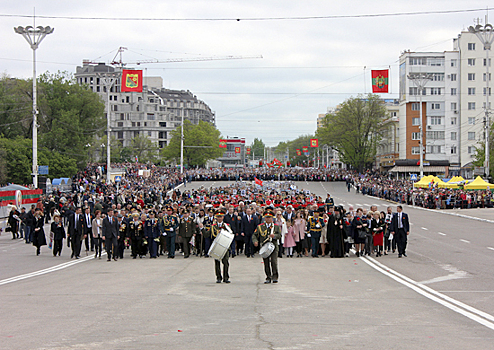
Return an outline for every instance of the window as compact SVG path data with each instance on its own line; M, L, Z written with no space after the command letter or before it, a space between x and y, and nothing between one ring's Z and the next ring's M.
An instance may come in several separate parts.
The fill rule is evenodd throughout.
M152 132L150 131L148 131L148 136L151 137L152 136Z
M457 132L451 132L451 140L457 140Z
M434 74L433 75L433 81L444 81L444 73L436 73Z
M159 126L162 127L166 127L166 122L159 122Z
M434 58L433 56L432 58L428 58L428 60L427 62L429 66L444 66L444 58L438 57Z
M475 73L468 73L468 81L475 81Z
M451 145L450 153L453 154L457 154L457 148L454 144L452 147Z
M431 88L431 95L441 95L441 88Z
M424 57L410 57L409 60L409 64L412 65L426 65L427 59Z
M487 88L483 88L483 94L485 97L486 93ZM489 96L491 96L491 89L490 86L488 92L489 90Z
M452 117L451 120L451 125L457 125L457 118L456 117Z
M457 74L451 74L450 76L450 80L453 81L457 81Z
M468 132L468 140L475 140L475 132Z
M118 105L113 105L112 108L113 111L118 111Z
M165 131L160 131L159 133L159 137L157 138L162 139L166 139L167 137L167 132Z
M420 132L412 132L412 140L420 140Z
M117 125L119 127L123 127L123 122L118 122Z
M153 114L149 114L148 112L147 116L147 120L155 120L155 115Z
M147 122L144 122L144 126L146 127L147 126Z
M437 154L442 153L442 146L438 145L428 145L426 148L426 152L429 154Z
M483 81L486 81L486 73L483 73ZM491 81L491 73L489 73L489 81Z
M132 122L132 127L135 127L136 125L136 123L134 122Z
M468 58L467 61L468 66L475 66L475 58Z
M451 88L451 95L453 96L457 94L457 88Z
M417 126L420 125L420 119L417 117L413 118L412 119L412 124L413 126Z
M436 110L442 109L440 107L440 104L438 103L432 103L431 105L431 109Z
M430 140L441 140L445 139L445 132L443 131L427 131L426 136L427 139Z
M483 109L487 108L486 107L486 102L484 102L483 105ZM489 102L489 106L488 109L491 109L491 102Z
M468 102L468 110L474 110L476 109L475 102Z
M475 147L473 146L468 146L468 154L473 154L475 151Z
M451 67L456 67L457 65L457 59L452 59L451 62Z
M442 123L442 117L440 116L433 116L431 117L430 118L430 125L441 125Z
M420 148L417 146L415 146L411 148L412 155L415 155L420 154Z
M473 117L468 117L468 125L475 125L475 119L477 118Z
M125 115L126 114L122 113L120 115L120 120L125 120Z
M128 96L126 96L125 102L128 103L130 103L130 97Z
M166 145L166 141L159 141L159 148L164 148Z
M137 122L137 127L140 127L141 126L140 122Z
M134 137L138 137L139 135L139 131L134 131Z
M451 110L453 111L457 111L457 104L456 102L452 102L451 105Z
M475 43L468 43L468 50L470 51L474 51L475 49Z
M475 88L468 88L468 95L475 95Z
M410 87L409 90L409 94L412 95L419 95L419 91L417 87ZM426 90L427 89L423 88L422 93L422 95L426 95Z
M420 103L412 103L411 108L412 111L419 111L420 109Z
M123 133L124 135L123 131L118 131L117 136L118 139L123 139L124 138Z
M484 58L483 61L483 66L486 66L487 59ZM491 58L489 58L489 68L491 65Z

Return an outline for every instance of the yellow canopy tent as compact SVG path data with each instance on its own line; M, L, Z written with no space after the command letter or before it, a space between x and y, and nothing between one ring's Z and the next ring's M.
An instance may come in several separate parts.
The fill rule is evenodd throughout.
M485 190L489 187L490 191L494 189L494 184L491 184L482 179L480 176L476 176L478 177L473 181L464 186L466 190Z
M435 176L431 175L423 177L421 180L420 180L413 184L415 185L412 185L416 188L428 188L430 183L433 182L438 184L438 186L445 183L442 180Z

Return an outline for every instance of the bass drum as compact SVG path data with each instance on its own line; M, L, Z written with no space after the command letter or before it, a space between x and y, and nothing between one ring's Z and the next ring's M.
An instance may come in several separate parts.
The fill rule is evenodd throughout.
M217 236L213 242L209 250L208 255L212 257L217 260L222 260L225 255L228 251L234 238L234 234L226 229L221 229Z
M266 242L261 248L259 252L262 257L262 258L266 259L267 258L274 252L275 248L275 247L274 243L270 242Z

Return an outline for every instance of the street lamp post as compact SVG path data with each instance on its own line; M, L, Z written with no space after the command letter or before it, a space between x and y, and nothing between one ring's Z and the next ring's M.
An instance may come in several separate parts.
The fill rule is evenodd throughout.
M106 183L109 184L111 179L111 170L110 172L111 164L111 150L110 146L111 134L111 126L110 122L111 118L110 92L112 87L119 77L120 73L115 72L111 73L97 73L96 76L102 81L104 86L106 90L107 98L107 170Z
M183 174L184 155L184 110L182 107L181 114L181 137L180 156L180 173Z
M426 84L433 79L433 73L424 73L418 72L420 73L411 73L408 75L408 79L412 80L416 86L418 91L420 104L419 109L419 115L420 113L419 122L420 137L419 140L420 148L419 158L419 162L420 178L424 177L423 176L423 162L424 158L423 131L423 122L422 99L422 95Z
M484 119L485 135L485 161L484 165L486 178L489 178L490 171L489 166L489 132L490 128L489 107L489 51L491 50L491 46L494 40L494 36L493 27L491 24L485 24L485 26L479 25L469 27L468 31L476 35L482 44L486 53L486 64L485 62L486 70L486 90L485 94L486 96L485 115Z
M37 88L36 65L36 51L43 39L49 34L53 33L54 29L49 26L44 27L40 26L35 28L35 23L34 26L29 26L25 27L19 26L14 28L15 33L20 34L24 37L30 46L33 52L33 111L32 109L33 117L32 133L33 141L33 155L32 174L34 188L38 188L38 179L37 138L37 116L38 112L37 107Z

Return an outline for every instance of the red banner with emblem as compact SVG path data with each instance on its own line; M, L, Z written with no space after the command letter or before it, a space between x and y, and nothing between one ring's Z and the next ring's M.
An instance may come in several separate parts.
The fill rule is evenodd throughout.
M121 87L121 92L142 92L143 88L142 70L122 70Z

